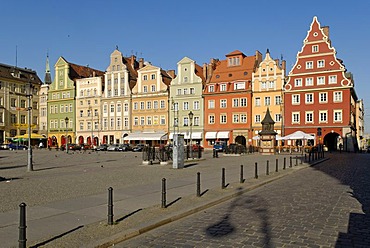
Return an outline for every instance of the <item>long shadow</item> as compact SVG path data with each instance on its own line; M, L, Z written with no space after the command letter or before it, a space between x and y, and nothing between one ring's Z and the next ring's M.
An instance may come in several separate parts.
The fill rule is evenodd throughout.
M124 216L116 220L115 222L118 223L137 213L140 211L142 211L141 207L140 209L135 210L135 211Z
M178 198L171 202L167 204L166 203L166 207L168 207L172 205L181 199L181 197Z
M41 243L39 243L33 246L30 246L30 248L35 248L43 246L55 240L60 238L73 232L85 226L82 225L80 226L79 226L66 232L56 236L52 238Z
M210 236L214 238L220 238L224 236L229 235L237 230L236 229L232 222L233 211L239 212L242 208L248 215L247 211L252 211L254 215L258 217L261 223L261 232L264 235L263 240L263 247L272 247L271 241L272 237L271 233L269 220L268 205L266 201L262 198L257 195L247 196L243 196L240 187L238 193L235 199L234 199L225 213L216 223L206 228L205 232L207 236Z
M0 177L0 182L5 181L9 181L21 179L23 178L14 177L16 178L8 178Z
M0 167L0 170L11 169L20 168L28 166L26 165L15 165L17 166L12 166Z
M350 217L349 218L347 232L339 232L335 247L370 247L370 168L369 164L370 156L367 154L342 153L342 154L337 153L332 155L331 159L335 161L328 166L322 165L312 167L323 172L339 180L342 184L347 185L352 189L352 192L346 192L352 197L358 201L361 205L363 213L349 213Z

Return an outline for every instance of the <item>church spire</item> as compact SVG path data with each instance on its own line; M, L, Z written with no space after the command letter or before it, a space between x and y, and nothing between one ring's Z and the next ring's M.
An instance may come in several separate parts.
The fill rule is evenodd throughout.
M49 60L49 56L47 52L46 65L45 74L44 83L45 84L50 84L52 83L50 69Z

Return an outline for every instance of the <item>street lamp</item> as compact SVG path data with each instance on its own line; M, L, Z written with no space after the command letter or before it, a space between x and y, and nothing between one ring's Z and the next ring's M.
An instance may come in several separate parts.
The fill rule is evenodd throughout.
M193 158L192 149L193 151L192 142L192 126L193 122L192 124L193 117L194 115L192 111L190 111L188 115L189 116L190 124L190 157Z
M68 126L69 118L67 117L65 118L66 130L66 143L65 141L66 145L66 153L68 153Z
M27 94L28 102L28 143L28 154L27 159L28 157L27 164L27 171L33 171L33 163L32 154L31 135L31 125L32 113L31 100L33 87L32 85L32 81L30 80L34 80L33 76L31 75L29 79L29 85Z

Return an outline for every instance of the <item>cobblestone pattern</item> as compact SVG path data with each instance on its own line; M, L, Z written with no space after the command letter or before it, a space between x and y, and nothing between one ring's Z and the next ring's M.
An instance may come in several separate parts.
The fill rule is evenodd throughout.
M294 174L238 197L230 201L184 219L159 228L115 246L116 247L370 247L370 166L369 162L370 156L366 154L336 154L330 160L319 165L302 170Z

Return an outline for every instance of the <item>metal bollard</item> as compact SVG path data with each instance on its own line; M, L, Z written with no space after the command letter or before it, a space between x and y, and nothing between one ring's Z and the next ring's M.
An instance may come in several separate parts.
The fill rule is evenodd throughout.
M300 157L300 164L303 164L303 157Z
M20 209L20 214L19 231L19 238L18 243L19 241L19 248L26 248L26 244L27 240L26 235L26 227L27 229L26 222L26 204L24 203L22 203L19 205Z
M114 188L110 187L108 189L108 225L113 225L113 189Z
M298 166L298 156L296 156L295 161L295 163L296 161L295 166Z
M222 183L221 181L222 185L221 184L223 190L224 189L226 188L225 181L225 168L222 168Z
M161 208L166 208L166 179L164 178L162 178L162 195Z
M269 160L267 160L266 167L266 175L269 175Z
M240 183L244 183L244 180L243 173L244 175L243 170L243 165L240 165Z
M292 167L292 157L290 155L290 163L289 167Z
M255 164L255 179L258 179L258 165L256 161Z
M278 159L276 159L276 167L275 172L278 172Z
M197 197L200 197L201 196L200 181L200 172L197 172L197 189L196 193Z
M284 157L283 170L287 169L286 168L286 157Z

